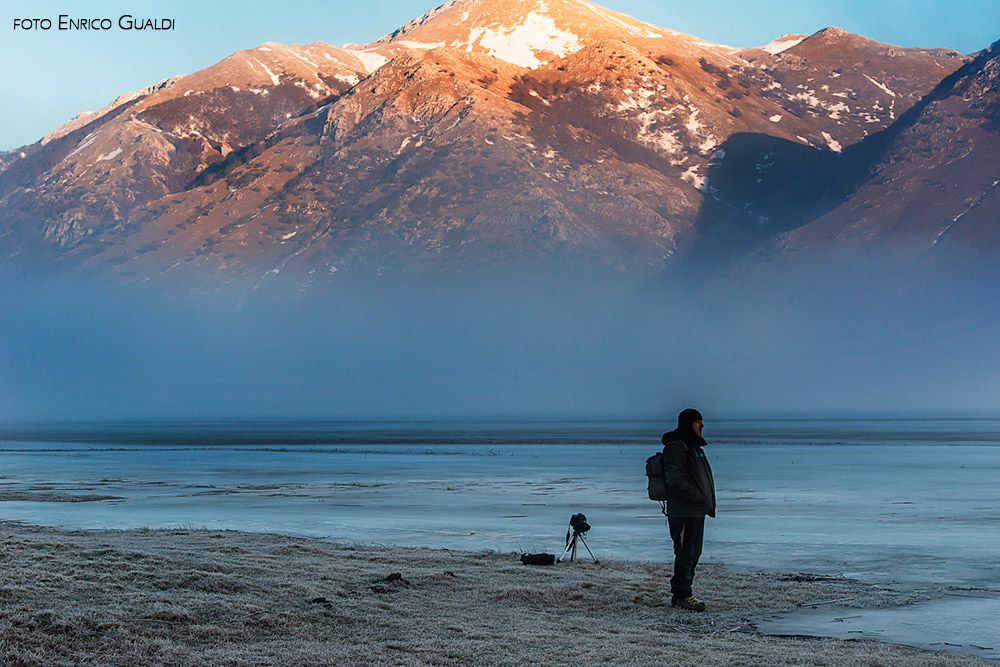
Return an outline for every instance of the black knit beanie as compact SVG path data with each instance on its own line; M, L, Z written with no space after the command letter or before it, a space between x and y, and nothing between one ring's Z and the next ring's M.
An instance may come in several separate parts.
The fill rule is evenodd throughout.
M696 421L703 421L703 418L701 414L698 410L691 408L686 408L678 415L678 429L685 429L690 428L691 424Z

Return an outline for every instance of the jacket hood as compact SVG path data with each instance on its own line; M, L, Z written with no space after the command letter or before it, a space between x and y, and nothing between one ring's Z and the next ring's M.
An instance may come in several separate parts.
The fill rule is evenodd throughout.
M682 441L691 446L704 447L707 443L705 439L696 435L689 425L687 428L678 428L663 434L661 441L664 446L669 442L677 440Z

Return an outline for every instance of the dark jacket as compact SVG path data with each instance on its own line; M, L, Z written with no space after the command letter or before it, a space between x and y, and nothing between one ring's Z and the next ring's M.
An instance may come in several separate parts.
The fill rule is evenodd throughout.
M689 429L677 430L663 434L662 441L664 445L663 458L667 489L667 517L692 517L715 516L716 503L714 482L710 466L702 448L706 442Z

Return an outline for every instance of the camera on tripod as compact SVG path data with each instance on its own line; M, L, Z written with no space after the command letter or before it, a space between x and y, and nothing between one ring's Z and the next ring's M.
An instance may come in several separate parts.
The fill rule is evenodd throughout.
M566 548L563 554L559 558L556 562L561 562L566 555L570 553L570 561L575 560L578 542L582 542L595 563L599 562L590 549L584 536L591 528L585 515L581 513L577 513L570 516L569 525L566 536Z
M581 513L571 515L569 522L569 525L575 533L585 533L589 531L591 527L589 524L585 515Z

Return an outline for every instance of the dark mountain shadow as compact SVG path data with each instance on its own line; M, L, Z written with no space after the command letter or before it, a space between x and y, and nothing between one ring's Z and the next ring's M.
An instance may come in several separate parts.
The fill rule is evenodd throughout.
M713 258L717 261L737 258L773 236L794 229L827 212L839 204L855 187L860 166L854 156L832 152L760 133L736 133L723 142L724 158L713 161L708 170L709 192L700 210L696 227L700 234L687 254L700 264Z

